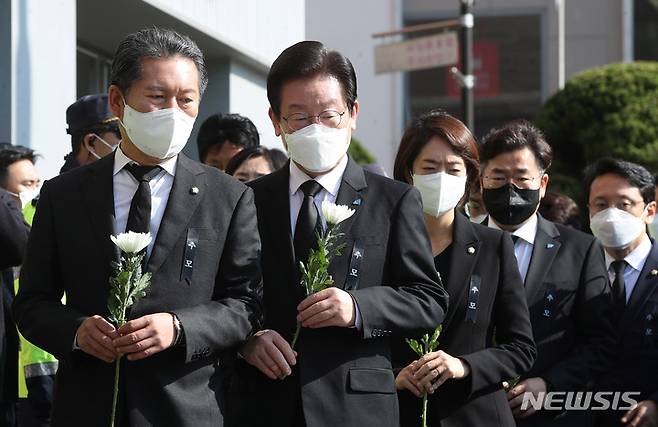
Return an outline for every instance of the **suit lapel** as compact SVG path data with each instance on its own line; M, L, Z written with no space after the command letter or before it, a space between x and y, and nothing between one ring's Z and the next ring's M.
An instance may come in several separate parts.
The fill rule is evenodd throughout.
M348 235L359 213L361 207L365 202L365 195L360 192L367 187L364 170L350 158L349 158L339 189L336 200L336 205L345 205L352 209L356 210L355 214L340 225L340 232L346 235Z
M114 207L113 178L114 158L114 154L103 158L87 166L87 173L89 177L81 182L83 196L86 202L85 205L92 224L93 231L99 241L100 246L106 253L110 260L118 261L120 257L120 252L110 239L110 235L116 235L116 225Z
M290 172L289 163L271 174L270 188L264 191L263 195L265 202L258 204L269 209L260 215L260 220L264 222L261 230L268 235L267 241L273 246L272 251L282 262L282 266L288 279L284 281L293 287L293 292L301 292L301 287L298 283L298 269L295 263L295 257L293 239L290 224L290 199L289 188Z
M460 213L456 211L455 214L452 249L448 283L444 283L450 299L449 309L443 324L449 325L456 312L461 308L465 307L464 300L470 288L470 278L479 255L480 243L473 227L467 218Z
M560 234L555 225L541 217L538 213L538 224L537 231L533 247L532 255L525 281L526 294L528 305L533 301L538 292L543 288L542 284L561 246L559 239Z
M178 240L179 236L187 229L190 220L201 200L205 196L207 189L205 178L205 172L202 167L185 156L180 154L177 161L177 165L173 184L161 223L156 238L151 255L147 263L147 270L152 272L157 270L168 256L171 250ZM199 192L192 192L193 187L197 188ZM221 189L213 189L213 191L221 191Z
M345 236L337 241L339 245L346 240L353 241L349 238L351 229L364 205L366 200L363 190L367 188L364 170L349 157L346 168L343 174L336 200L336 205L345 205L357 211L352 216L340 224L338 232ZM329 269L336 286L343 288L346 282L348 270L348 265L351 259L353 247L345 247L340 257L336 257L332 261Z
M652 293L658 288L658 246L654 243L640 275L631 295L622 318L622 328L627 328L632 320L639 316L643 316L643 307Z

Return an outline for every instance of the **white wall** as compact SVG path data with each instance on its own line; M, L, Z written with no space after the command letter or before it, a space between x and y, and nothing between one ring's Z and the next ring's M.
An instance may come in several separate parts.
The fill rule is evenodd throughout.
M142 0L186 22L194 23L199 30L223 40L245 52L249 52L258 57L265 63L270 64L284 48L302 39L304 35L304 16L305 4L304 0Z
M273 127L267 113L269 106L266 89L266 77L242 65L236 61L231 64L230 69L229 92L229 112L237 112L251 119L256 126L259 132L261 144L268 147L275 148L285 151L280 138L275 135Z
M43 157L36 164L42 179L46 179L58 174L65 154L70 151L70 147L59 143L66 130L65 109L75 100L76 90L76 0L53 0L44 2L39 0L11 0L11 52L1 53L0 61L11 61L11 95L9 125L11 143L31 147Z
M401 27L402 0L335 0L331 2L308 0L306 4L306 38L323 42L330 48L339 51L350 59L356 71L357 77L357 94L361 109L354 137L360 140L385 168L390 175L402 131L403 120L402 115L402 79L399 73L393 74L375 75L373 49L377 42L370 36L374 33Z
M70 149L70 138L66 133L65 111L76 99L76 46L78 42L111 54L122 37L135 30L150 25L158 25L188 33L200 44L208 60L211 82L202 106L204 116L220 111L241 113L251 118L255 123L265 144L269 146L280 146L267 116L267 103L265 84L268 67L283 49L305 38L305 0L115 0L108 2L101 0L0 0L0 87L7 94L0 102L0 140L32 147L42 155L37 165L43 179L55 176L63 163L63 157ZM196 152L194 134L185 150L193 156Z

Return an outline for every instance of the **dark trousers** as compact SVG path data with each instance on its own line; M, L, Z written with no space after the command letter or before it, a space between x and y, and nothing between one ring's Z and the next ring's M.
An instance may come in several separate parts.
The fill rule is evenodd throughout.
M15 427L17 426L17 403L14 401L7 402L3 401L0 404L0 426Z
M18 410L18 423L19 427L49 427L53 400L53 390L55 375L45 375L26 378L26 384L28 392L28 397L23 399L19 399Z

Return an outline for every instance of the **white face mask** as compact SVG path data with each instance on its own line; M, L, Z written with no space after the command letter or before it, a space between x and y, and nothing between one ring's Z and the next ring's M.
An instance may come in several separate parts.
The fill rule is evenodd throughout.
M464 195L467 180L467 176L456 176L444 172L425 175L413 175L413 184L419 190L421 194L424 212L434 217L438 217L455 208L458 203Z
M99 136L94 133L91 134L109 149L111 150L111 152L115 151L117 146L113 146L107 142ZM89 146L87 149L92 155L98 159L101 159L101 155L100 157L96 152L91 150Z
M645 224L643 220L646 210L646 208L641 217L637 217L629 213L614 207L611 207L597 213L590 218L590 227L595 237L598 238L604 247L614 249L623 249L632 243L641 233L645 231Z
M319 124L312 124L290 134L284 133L284 138L286 142L290 158L297 163L310 172L319 173L326 172L335 167L346 153L350 143L348 129L346 128L332 128Z
M8 193L19 198L21 205L21 210L25 208L30 202L38 196L40 192L39 187L34 189L30 189L22 191L18 194L10 192Z
M176 107L143 113L135 110L124 101L124 111L123 118L120 122L133 144L146 155L160 159L168 159L180 153L186 144L195 122L195 118L191 117Z

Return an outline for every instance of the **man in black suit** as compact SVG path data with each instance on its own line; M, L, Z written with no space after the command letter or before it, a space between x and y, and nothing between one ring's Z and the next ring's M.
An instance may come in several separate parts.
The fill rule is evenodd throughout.
M252 190L213 168L206 167L179 154L188 139L207 80L202 52L191 39L178 33L153 27L129 35L119 44L113 61L109 99L111 109L121 120L122 143L116 153L51 180L44 185L30 237L14 311L19 329L31 341L59 358L52 422L56 426L87 426L110 422L115 358L122 357L118 417L120 426L174 425L181 426L222 425L224 365L219 363L219 353L245 340L261 320L260 302L261 278L258 260L260 248ZM156 238L146 249L146 270L153 274L146 297L132 306L127 323L118 329L106 320L111 262L119 256L109 237L122 231L149 232ZM59 300L65 292L67 301L63 306Z
M488 225L511 232L518 265L524 284L538 355L533 367L507 395L518 425L540 426L545 425L588 425L589 413L585 411L536 411L532 405L521 405L531 392L537 400L543 401L546 392L584 391L608 367L614 342L614 332L611 315L610 290L605 269L601 245L594 237L567 227L547 221L537 213L540 200L545 194L549 178L546 172L552 162L552 150L539 130L523 121L508 124L499 129L492 130L484 139L481 149L482 189L483 199L489 215Z
M658 247L648 236L646 230L648 224L655 220L654 182L650 173L640 165L616 159L601 159L586 170L585 181L591 230L604 246L606 265L610 279L620 341L613 368L605 374L599 386L600 390L623 392L640 392L632 397L639 402L637 407L627 411L621 410L607 411L601 418L600 426L658 426Z
M277 135L281 135L292 160L289 165L250 184L255 192L260 235L263 243L262 260L264 282L265 326L241 348L241 353L247 363L238 366L239 374L233 383L230 404L236 403L233 426L398 426L398 408L390 354L390 336L409 337L434 329L443 319L447 304L447 297L434 267L421 209L419 192L408 185L366 172L346 155L359 108L356 98L356 76L349 59L317 42L297 43L284 51L274 63L268 76L269 113ZM318 208L324 199L357 210L353 216L339 226L345 249L328 267L336 285L309 296L304 295L300 282L298 262L305 261L315 241L314 231L322 226L322 216ZM295 352L290 345L297 319L303 326Z
M17 392L18 337L16 331L15 325L10 312L10 306L13 298L14 288L14 276L12 267L19 266L22 262L30 228L25 223L14 196L0 188L0 379L0 425L7 426L16 426L16 406L18 397Z

